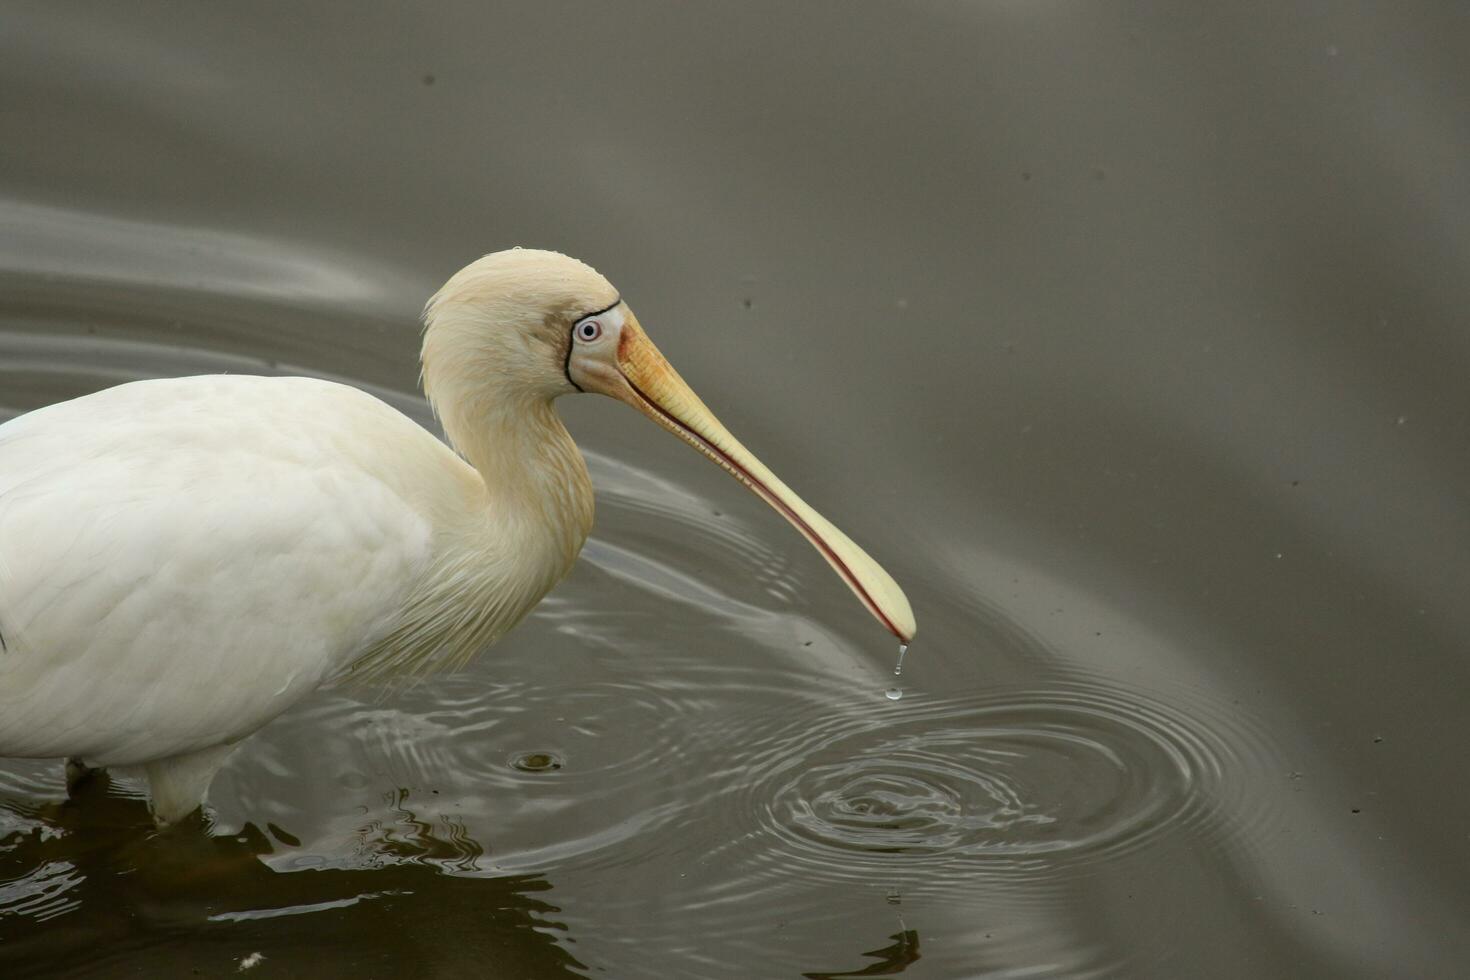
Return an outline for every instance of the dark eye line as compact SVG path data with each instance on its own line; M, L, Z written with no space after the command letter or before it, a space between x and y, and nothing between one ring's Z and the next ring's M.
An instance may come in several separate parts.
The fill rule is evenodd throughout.
M611 304L601 309L586 313L576 319L574 325L592 317L598 316L611 311L622 303L620 296Z
M573 380L570 374L570 358L575 345L574 341L569 341L564 362L564 373L568 381L577 391L585 393L584 389ZM591 317L597 316L610 311L623 303L619 295L615 301L606 307L586 314L578 318L574 325L574 334L576 324Z

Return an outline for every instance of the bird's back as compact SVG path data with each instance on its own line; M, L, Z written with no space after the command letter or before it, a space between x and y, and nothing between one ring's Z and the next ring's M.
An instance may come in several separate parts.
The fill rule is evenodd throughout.
M0 427L0 756L80 756L99 764L132 764L219 743L221 731L241 738L293 703L387 629L431 557L436 501L464 493L474 472L427 432L380 401L349 387L308 379L213 376L132 383L32 412Z

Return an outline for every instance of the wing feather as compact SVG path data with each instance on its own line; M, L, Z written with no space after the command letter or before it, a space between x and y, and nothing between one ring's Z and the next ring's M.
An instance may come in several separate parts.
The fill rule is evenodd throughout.
M409 419L356 389L304 379L210 377L134 383L29 413L0 428L0 757L79 755L106 765L146 761L217 743L220 730L247 734L309 691L387 631L429 562L433 515L404 489L394 467L429 467L449 452Z

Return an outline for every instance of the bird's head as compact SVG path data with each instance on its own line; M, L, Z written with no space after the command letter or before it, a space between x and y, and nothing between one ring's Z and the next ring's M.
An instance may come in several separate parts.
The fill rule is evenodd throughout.
M778 511L815 546L879 622L906 644L917 629L910 605L897 583L864 551L804 502L729 433L656 348L612 285L588 265L556 252L518 248L489 254L456 273L426 305L423 357L425 390L436 407L448 392L464 392L468 386L493 387L508 408L517 400L548 401L562 394L582 391L607 395L632 406L712 460Z

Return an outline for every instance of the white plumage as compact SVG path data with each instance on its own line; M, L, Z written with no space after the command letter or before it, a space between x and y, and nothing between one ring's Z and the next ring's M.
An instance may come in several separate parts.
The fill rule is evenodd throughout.
M556 253L514 250L485 257L453 277L426 310L425 385L457 454L396 410L357 389L312 379L214 376L136 382L37 410L0 426L0 756L77 758L89 766L139 766L150 780L155 816L166 824L193 810L231 747L327 680L346 673L401 677L460 664L517 623L570 568L592 524L592 495L585 464L551 406L555 397L581 388L629 401L721 463L801 528L886 626L907 640L914 623L901 592L873 561L807 508L725 432L657 353L610 285L590 268Z

